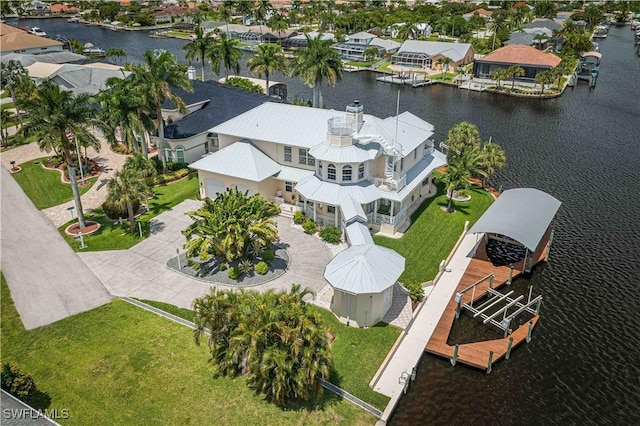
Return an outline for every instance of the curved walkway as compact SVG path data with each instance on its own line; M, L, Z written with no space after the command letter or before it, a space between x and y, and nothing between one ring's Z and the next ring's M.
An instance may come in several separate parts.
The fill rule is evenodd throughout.
M201 205L201 201L188 200L159 215L151 221L152 235L129 250L79 253L81 258L106 286L113 295L160 301L183 307L190 308L194 299L208 293L212 287L224 289L237 287L206 283L181 274L166 267L166 262L176 256L176 250L183 252L184 237L181 233L191 222L190 218L183 213L196 209ZM332 257L331 252L325 243L291 226L291 219L278 216L277 221L281 241L287 244L287 251L290 258L289 269L285 274L270 282L252 288L261 291L268 289L289 289L294 282L318 292L327 284L323 277L325 267ZM85 241L90 245L90 236Z
M127 156L115 153L109 148L109 144L102 139L102 145L99 153L93 149L88 149L88 156L93 159L100 165L102 172L98 177L97 181L81 198L82 203L85 213L98 207L106 200L107 194L107 183L116 171L120 169L126 160ZM3 164L8 171L11 167L10 162L15 161L16 165L35 159L44 157L48 155L46 152L40 150L37 144L35 142L3 152L0 157ZM72 200L63 204L42 210L42 211L56 227L58 227L69 221L70 216L66 208L75 204Z

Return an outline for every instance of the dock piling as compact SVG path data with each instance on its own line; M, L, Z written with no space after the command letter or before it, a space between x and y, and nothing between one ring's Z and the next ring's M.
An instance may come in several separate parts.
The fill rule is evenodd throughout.
M531 319L528 324L528 329L527 334L526 341L528 344L531 340L531 334L533 326L533 322Z
M450 360L452 366L455 366L457 362L459 346L459 344L455 344L454 349L453 357Z
M539 315L541 307L542 299L539 299L536 305L535 315Z
M493 289L494 277L494 275L492 274L489 279L489 288L492 289Z
M511 285L513 277L513 273L514 267L512 263L510 266L510 268L509 277L506 283L508 284L506 285Z
M510 357L511 352L513 343L513 337L510 337L507 348L507 351L505 355L505 358L507 361Z
M489 354L488 363L487 374L490 374L492 370L493 355L493 351L490 351Z

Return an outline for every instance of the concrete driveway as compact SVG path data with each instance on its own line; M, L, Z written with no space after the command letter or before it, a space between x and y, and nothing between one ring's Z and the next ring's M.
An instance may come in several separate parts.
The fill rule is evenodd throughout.
M226 289L232 287L204 282L188 277L166 267L166 262L171 258L176 256L176 248L182 253L185 239L181 232L192 222L185 212L197 209L202 203L194 200L187 200L156 217L152 222L152 235L144 241L128 250L104 252L86 252L78 254L88 266L102 281L112 294L159 301L172 304L186 308L190 308L194 299L205 295L213 287ZM318 292L328 283L323 277L325 267L333 255L326 244L316 237L307 235L300 230L291 226L291 219L278 216L277 221L281 241L289 245L287 249L290 259L288 272L273 281L252 288L261 291L271 288L278 289L289 289L294 282ZM90 244L89 236L86 244Z
M26 329L30 329L49 324L66 317L89 310L108 302L112 296L86 265L74 252L59 234L56 228L41 212L37 210L5 168L0 166L1 196L2 203L0 235L1 257L1 267L11 291L11 295Z

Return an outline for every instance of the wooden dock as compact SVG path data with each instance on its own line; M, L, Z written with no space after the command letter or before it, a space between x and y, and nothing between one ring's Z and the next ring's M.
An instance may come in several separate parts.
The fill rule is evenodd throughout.
M495 266L487 259L485 242L483 240L479 245L474 256L459 283L454 294L448 304L431 338L425 348L427 352L450 359L454 356L454 346L448 344L448 338L454 322L457 304L455 300L455 293L461 292L469 286L481 280L490 274L494 273L493 288L498 288L506 284L509 278L510 266ZM457 362L488 371L490 354L493 351L492 359L493 363L505 357L508 351L510 338L513 338L512 349L526 340L529 324L528 321L505 338L462 344L458 346ZM545 259L551 230L547 230L545 236L541 241L533 254L534 264L538 264ZM488 291L489 282L486 280L475 288L474 302L486 295ZM513 279L522 274L525 267L523 260L514 265ZM472 292L466 292L463 297L463 302L467 303L471 302ZM531 320L533 328L537 323L540 316L536 316Z

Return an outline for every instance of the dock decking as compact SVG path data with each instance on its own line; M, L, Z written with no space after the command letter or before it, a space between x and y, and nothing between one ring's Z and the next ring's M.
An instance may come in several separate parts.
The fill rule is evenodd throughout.
M449 335L455 319L456 307L455 294L461 291L492 273L494 273L493 288L498 288L506 284L509 278L510 266L495 266L487 259L485 241L481 241L477 249L456 289L425 348L426 352L451 359L454 355L454 346L447 344ZM514 348L526 340L529 324L525 323L505 338L462 344L458 348L457 361L479 369L488 370L490 353L493 352L492 360L493 364L506 356L509 346L509 341L513 337L512 348ZM550 233L549 229L533 254L534 265L545 259ZM474 302L487 294L489 282L486 281L476 287ZM525 268L524 261L514 264L513 279L519 276ZM471 301L472 294L468 292L463 295L463 302L467 303ZM532 327L537 324L540 316L535 316L532 320Z

